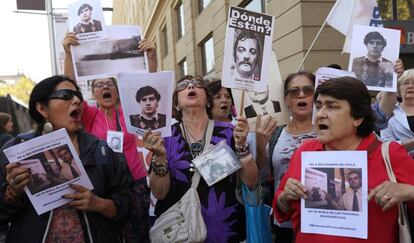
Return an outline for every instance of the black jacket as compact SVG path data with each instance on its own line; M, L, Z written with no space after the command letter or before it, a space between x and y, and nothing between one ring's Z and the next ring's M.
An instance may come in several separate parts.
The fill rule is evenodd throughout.
M80 154L80 159L92 183L94 188L91 192L100 197L113 200L117 207L117 216L113 219L108 219L98 213L90 212L84 213L78 210L85 238L85 242L91 242L88 238L88 227L94 242L104 243L122 242L122 236L119 229L129 213L129 204L132 193L131 189L132 183L132 179L125 162L120 161L123 156L116 154L108 147L106 143L83 131L78 134ZM24 207L7 204L4 199L4 193L0 193L0 222L11 222L8 238L7 242L41 242L46 233L47 226L50 215L50 212L38 215L27 197L24 198ZM5 174L5 166L8 162L2 150L0 156L0 160L2 164L0 167L0 183L6 185ZM6 145L6 147L23 142L25 139L18 135L14 140ZM85 219L86 214L87 222Z

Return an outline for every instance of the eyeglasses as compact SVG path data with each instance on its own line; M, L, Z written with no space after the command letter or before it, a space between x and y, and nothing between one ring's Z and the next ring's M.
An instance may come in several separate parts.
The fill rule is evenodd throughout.
M312 86L304 86L302 87L295 87L288 89L285 95L289 95L294 98L296 98L300 95L301 91L303 92L306 97L308 97L314 94L314 87Z
M192 79L186 79L178 83L177 83L176 87L176 91L180 91L185 89L191 84L198 88L204 88L204 82L205 81L194 78Z
M83 102L83 97L81 92L69 89L61 89L63 90L59 90L51 94L48 98L48 100L53 99L60 99L68 101L73 99L74 97L75 96L79 98L81 102L82 100Z
M110 82L99 82L94 84L94 87L97 88L102 88L106 87L110 88L115 87L115 85L112 81Z

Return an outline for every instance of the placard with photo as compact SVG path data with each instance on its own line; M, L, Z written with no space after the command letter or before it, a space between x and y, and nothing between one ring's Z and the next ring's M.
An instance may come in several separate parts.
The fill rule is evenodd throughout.
M79 42L93 41L94 40L104 39L108 37L103 13L103 9L101 5L100 1L92 0L80 0L73 3L68 6L69 20L69 31L74 32L77 36Z
M146 130L159 131L161 132L162 137L171 136L172 103L173 83L173 72L167 71L166 72L150 73L121 73L117 76L121 103L128 132L142 136Z
M93 186L75 150L65 129L61 129L50 133L27 141L8 148L4 150L5 155L10 163L20 162L22 166L30 168L32 172L29 183L24 189L34 208L39 215L68 203L71 199L62 198L63 195L76 192L68 185L73 184L80 185L92 191Z
M348 70L354 72L357 78L362 81L367 86L368 90L396 92L397 90L397 75L394 71L394 67L395 61L399 58L400 42L400 30L389 29L385 28L358 25L354 25L353 30L351 52Z
M231 6L229 12L227 26L222 74L223 86L225 87L258 92L266 90L270 77L268 69L272 50L272 42L274 22L274 17L263 13L249 11L245 9Z

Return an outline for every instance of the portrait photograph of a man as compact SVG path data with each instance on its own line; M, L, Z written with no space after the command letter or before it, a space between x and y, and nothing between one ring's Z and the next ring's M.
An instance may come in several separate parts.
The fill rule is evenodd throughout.
M162 114L157 111L161 97L160 93L154 88L150 86L145 86L141 88L136 92L136 100L140 107L141 113L139 114L130 115L131 125L143 129L151 129L153 130L167 126L166 125L166 115Z
M352 41L350 64L349 71L354 72L357 78L365 83L369 90L376 90L391 91L395 87L396 75L394 72L394 61L398 58L399 48L399 38L397 43L393 40L396 38L393 33L399 33L399 31L382 28L354 25L354 33ZM392 52L395 50L396 48L396 53Z
M268 83L270 76L269 64L272 52L272 42L274 17L269 15L231 6L229 11L226 34L224 54L222 78L224 87L232 88L250 91L263 91Z
M107 39L107 33L103 11L100 1L94 0L79 0L68 5L68 13L69 31L73 31L77 36L79 42L84 42L102 39Z
M77 33L76 34L92 32L98 31L102 31L102 25L100 21L95 19L92 19L92 14L93 8L90 4L86 3L83 3L79 8L77 13L79 17L80 22L73 27L73 32Z
M232 75L237 79L250 79L256 81L260 80L261 71L262 55L263 44L264 38L263 34L253 32L245 30L235 30L235 42L233 47L233 51L234 65L231 67L232 71Z
M165 72L151 73L122 73L118 74L118 84L122 108L124 113L126 126L129 133L141 136L148 130L161 132L161 137L170 136L171 132L172 113L173 73L169 71Z

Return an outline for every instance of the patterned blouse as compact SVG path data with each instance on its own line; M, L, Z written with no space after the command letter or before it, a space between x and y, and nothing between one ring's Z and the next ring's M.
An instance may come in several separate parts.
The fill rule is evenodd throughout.
M202 177L197 189L200 200L203 218L207 227L207 237L206 242L240 242L245 240L246 236L245 214L244 207L237 201L235 192L237 181L237 173L233 173L210 187L206 183ZM172 136L165 139L165 145L167 153L167 158L171 181L171 187L169 192L165 199L157 201L155 213L158 217L181 198L191 186L191 178L193 173L189 171L192 158L191 152L188 144L185 139L178 122L172 126ZM225 140L230 147L234 149L233 131L233 127L230 123L216 122L215 123L211 140L211 144L217 144L220 140Z

